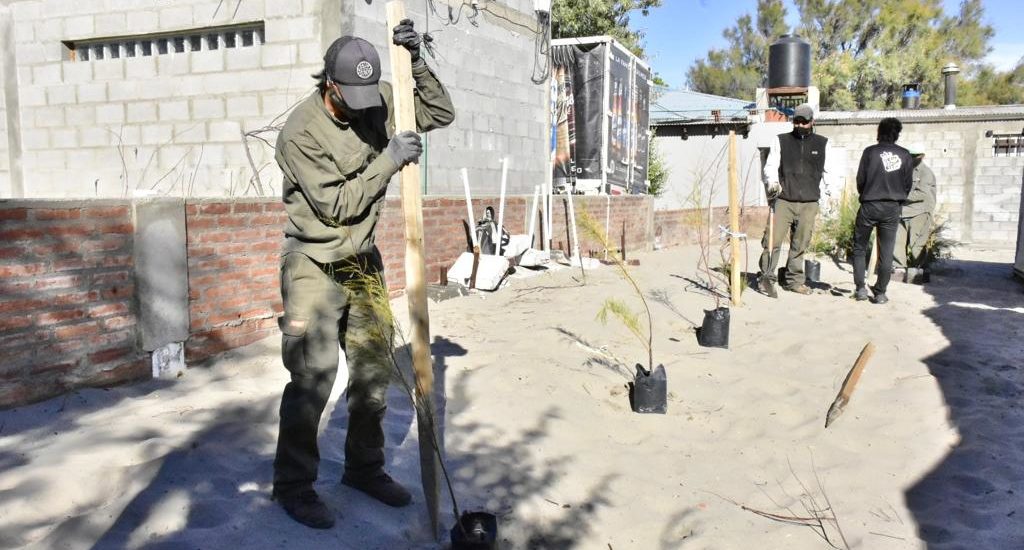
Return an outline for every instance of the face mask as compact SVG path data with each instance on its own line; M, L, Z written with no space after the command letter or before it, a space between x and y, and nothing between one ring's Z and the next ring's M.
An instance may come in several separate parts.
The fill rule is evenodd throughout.
M346 119L353 120L359 117L359 111L349 107L335 89L331 88L328 92L328 97L331 103L337 111L343 115Z
M808 126L809 127L802 127L798 126L793 128L797 135L803 137L810 135L812 132L812 128Z

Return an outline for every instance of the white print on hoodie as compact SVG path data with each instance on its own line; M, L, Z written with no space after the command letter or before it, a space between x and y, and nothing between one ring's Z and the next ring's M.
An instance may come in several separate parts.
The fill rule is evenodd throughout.
M893 172L898 170L902 167L902 162L899 156L889 151L885 151L879 154L882 161L885 172Z

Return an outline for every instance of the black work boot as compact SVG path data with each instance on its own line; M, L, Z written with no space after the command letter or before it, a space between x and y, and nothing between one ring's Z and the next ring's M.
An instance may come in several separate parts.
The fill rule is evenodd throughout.
M347 472L342 477L341 483L360 491L383 503L393 507L400 507L408 505L411 501L411 494L400 484L392 479L388 474L381 472L372 475L364 476L355 475Z
M866 287L860 287L855 290L854 298L858 301L865 301L869 299L868 292Z
M759 290L764 294L772 298L777 298L778 296L777 292L774 285L771 280L766 277L762 276L759 280Z
M887 297L885 292L879 292L876 288L872 287L871 292L872 290L873 297L872 302L879 305L887 303L889 300Z
M312 488L302 490L285 494L274 493L273 499L279 502L289 517L302 524L315 529L328 529L334 526L335 521L331 512Z

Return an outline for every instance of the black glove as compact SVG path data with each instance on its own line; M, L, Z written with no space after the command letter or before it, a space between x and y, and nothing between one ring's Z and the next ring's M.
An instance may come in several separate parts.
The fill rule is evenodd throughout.
M393 30L393 42L397 45L404 46L410 53L412 63L415 64L420 60L420 49L422 41L421 37L414 29L414 24L412 20L408 19L403 19Z
M422 153L423 149L421 139L419 135L412 131L406 131L394 135L389 142L385 150L385 152L400 168L411 162L416 162Z

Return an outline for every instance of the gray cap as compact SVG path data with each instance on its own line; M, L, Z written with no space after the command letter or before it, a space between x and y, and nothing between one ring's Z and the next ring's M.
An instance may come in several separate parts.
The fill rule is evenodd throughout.
M794 110L793 119L802 118L808 121L814 120L814 111L810 104L804 103L797 106Z
M906 148L912 156L925 155L925 148L919 143L916 142L906 146Z
M352 109L360 110L382 105L378 84L381 72L379 55L370 43L363 39L350 36L343 36L332 43L324 58L327 78L338 85L344 100Z

